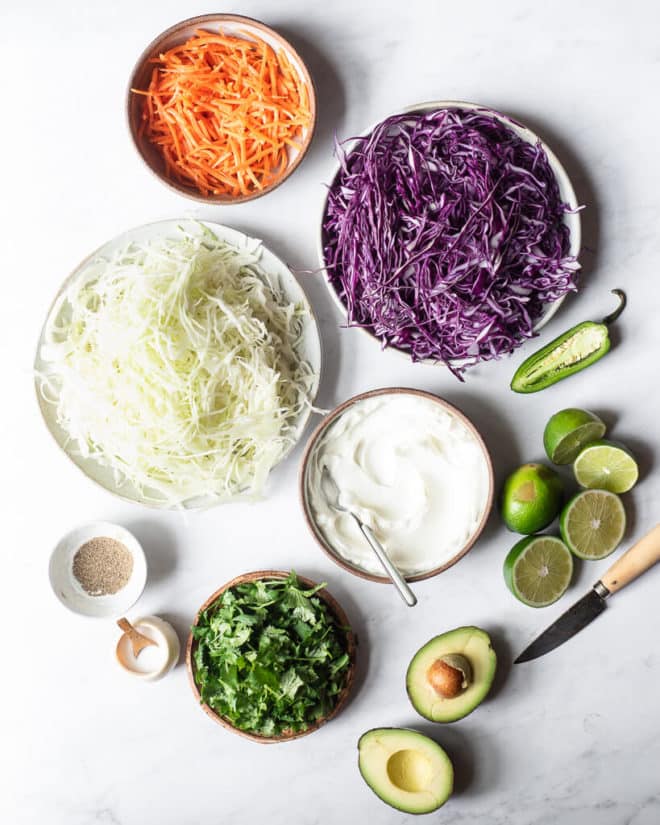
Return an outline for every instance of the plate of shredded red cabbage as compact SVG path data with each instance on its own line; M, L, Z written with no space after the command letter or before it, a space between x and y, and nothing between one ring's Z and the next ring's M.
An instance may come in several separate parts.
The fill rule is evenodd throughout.
M348 325L362 328L380 341L382 347L398 350L413 360L446 364L459 379L467 367L510 354L550 319L568 293L577 289L580 224L579 207L570 180L554 153L530 130L505 115L477 104L446 101L418 105L390 116L359 136L335 145L339 166L327 192L322 216L320 256L330 290L346 315Z

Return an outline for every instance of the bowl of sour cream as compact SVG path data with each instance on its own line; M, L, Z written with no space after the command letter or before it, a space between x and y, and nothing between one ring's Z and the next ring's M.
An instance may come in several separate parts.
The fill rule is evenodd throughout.
M437 575L453 565L469 551L483 530L492 507L494 487L492 462L486 445L471 421L458 409L432 393L406 388L386 388L363 393L347 400L327 415L310 437L303 459L300 477L300 495L307 524L323 550L339 565L355 575L377 582L390 582L351 515L332 508L324 495L320 477L327 467L341 492L340 504L352 511L372 529L401 573L411 582Z

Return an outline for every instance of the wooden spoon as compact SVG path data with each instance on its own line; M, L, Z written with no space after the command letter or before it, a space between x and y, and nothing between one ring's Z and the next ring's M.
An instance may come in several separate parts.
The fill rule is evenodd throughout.
M126 618L120 618L116 623L128 638L132 648L133 655L136 659L142 650L148 646L157 644L154 640L137 631Z

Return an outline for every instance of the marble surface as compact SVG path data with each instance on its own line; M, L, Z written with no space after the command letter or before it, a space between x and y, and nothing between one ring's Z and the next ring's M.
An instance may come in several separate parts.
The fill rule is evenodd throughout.
M413 820L381 804L362 782L356 768L356 738L371 726L408 725L429 733L448 749L457 767L456 795L433 821L487 825L656 825L660 820L659 612L660 568L616 596L607 612L576 640L531 665L511 667L513 655L595 580L608 563L583 564L568 595L558 605L536 612L517 603L504 587L500 565L513 540L492 517L483 538L458 566L417 586L419 606L408 611L390 588L355 579L326 560L306 532L295 491L299 450L273 475L266 502L219 508L187 519L123 504L91 484L61 455L40 422L29 371L40 323L62 279L88 252L128 227L155 219L191 215L218 220L261 237L295 268L313 269L322 183L332 168L331 136L348 136L400 106L429 99L456 98L488 103L527 122L546 138L570 172L584 209L584 287L543 332L543 342L579 320L600 317L612 307L608 289L625 286L631 301L615 332L620 343L601 365L538 396L518 397L507 389L512 370L536 343L509 359L472 370L462 385L441 368L415 366L377 348L357 331L345 331L319 277L304 276L304 285L320 318L327 359L319 402L327 407L370 387L403 384L436 391L470 415L492 449L498 481L520 461L542 458L541 433L547 415L566 405L598 410L640 458L643 480L626 502L630 518L628 544L659 520L657 357L660 348L658 107L660 9L654 2L456 3L411 0L405 3L246 0L230 9L269 21L298 44L318 83L321 123L310 154L291 180L264 200L234 208L199 208L165 189L144 170L128 139L123 117L125 88L131 64L153 35L183 17L217 9L217 2L38 2L5 0L0 13L0 60L3 109L1 214L3 299L0 303L0 352L4 384L0 433L1 600L4 635L0 712L0 821L9 825L193 825L213 822L324 825L370 821L393 825ZM310 738L271 748L254 745L215 727L195 705L181 665L161 684L135 684L112 661L117 631L111 623L85 620L65 612L49 591L46 562L54 542L74 524L93 519L117 520L136 532L147 550L150 574L145 594L131 616L152 612L169 618L183 636L197 606L221 583L247 569L294 566L301 573L327 581L350 615L362 641L358 688L346 712ZM408 658L431 635L467 622L490 629L501 660L493 696L469 718L448 727L425 724L406 701L403 680Z

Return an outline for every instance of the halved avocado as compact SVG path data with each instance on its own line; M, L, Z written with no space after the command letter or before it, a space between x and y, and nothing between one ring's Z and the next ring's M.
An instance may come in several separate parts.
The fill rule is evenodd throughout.
M358 762L360 773L367 784L383 802L403 812L414 814L422 814L434 811L443 805L452 794L454 773L452 763L444 750L435 742L417 731L398 728L377 728L367 732L359 739L358 746L359 757Z
M455 629L435 637L427 643L415 654L407 670L406 687L412 705L423 717L436 722L451 722L462 718L470 713L483 701L490 689L495 675L497 659L488 634L478 627L468 626Z

